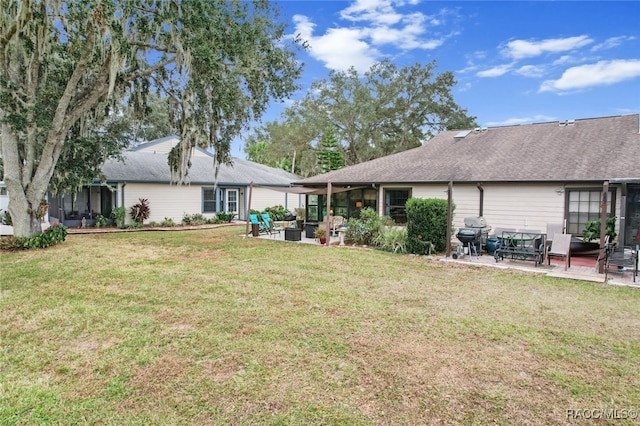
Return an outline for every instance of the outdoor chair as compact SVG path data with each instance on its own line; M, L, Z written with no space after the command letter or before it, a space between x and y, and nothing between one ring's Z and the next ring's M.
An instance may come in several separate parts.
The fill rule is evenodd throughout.
M280 233L281 229L280 225L276 224L274 220L271 217L269 213L263 213L261 216L262 220L264 223L267 230L270 234Z
M259 220L258 215L254 214L250 214L250 221L252 225L253 226L258 225L259 234L260 233L270 233L269 230L266 226L263 221Z
M343 216L332 216L331 219L331 227L332 235L338 235L339 230L344 226L344 224L345 220Z
M552 257L559 257L565 260L565 270L571 266L571 244L572 234L554 234L551 246L547 253L548 264L550 265Z
M553 240L554 235L557 234L563 234L564 232L564 226L563 224L555 223L551 223L547 224L546 239L545 241L546 247L547 252L550 247Z

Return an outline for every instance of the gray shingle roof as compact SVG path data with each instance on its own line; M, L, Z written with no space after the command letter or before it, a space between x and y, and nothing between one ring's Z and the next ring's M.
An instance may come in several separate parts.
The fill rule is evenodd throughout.
M166 154L138 151L127 151L124 155L125 161L107 160L102 169L108 181L144 182L155 183L169 183L171 178ZM242 159L234 158L232 167L223 165L220 171L218 181L218 185L248 185L252 182L258 185L278 185L287 186L301 177L286 172L280 169L270 167ZM213 168L213 157L207 156L193 156L192 165L188 176L191 184L213 184L214 177Z
M601 181L611 179L640 179L640 153L639 114L576 120L565 124L554 122L489 128L485 130L472 129L464 138L455 138L461 130L443 131L420 147L295 182L308 185L325 184L329 181L335 184L406 183L435 182L546 181Z

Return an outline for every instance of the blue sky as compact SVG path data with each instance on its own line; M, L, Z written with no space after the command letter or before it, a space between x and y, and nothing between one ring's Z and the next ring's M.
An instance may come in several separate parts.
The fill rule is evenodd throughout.
M352 66L362 73L379 60L388 58L399 66L437 62L437 72L452 71L459 82L453 91L456 102L474 116L483 127L640 113L640 1L442 1L398 0L308 1L278 1L282 18L290 34L299 34L310 44L310 50L298 56L305 66L301 84L303 89L291 99L301 98L313 80L327 79L329 69L345 70ZM262 122L274 120L287 104L272 104ZM233 150L233 155L244 157L240 142Z

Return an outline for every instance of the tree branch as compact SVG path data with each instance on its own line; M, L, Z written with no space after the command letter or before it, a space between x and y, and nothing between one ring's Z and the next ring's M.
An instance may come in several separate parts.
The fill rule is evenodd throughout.
M31 9L32 1L24 0L19 6L18 12L19 12L21 6L25 12L22 14L18 13L15 22L6 30L0 39L0 50L4 51L7 45L16 34L17 34L19 26L23 25L27 22L31 20L32 16Z

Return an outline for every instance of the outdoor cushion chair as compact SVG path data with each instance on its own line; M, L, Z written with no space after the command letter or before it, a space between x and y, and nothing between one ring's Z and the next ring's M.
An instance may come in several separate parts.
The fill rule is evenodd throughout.
M552 257L559 257L565 259L565 270L571 266L571 255L570 250L572 234L554 234L553 240L550 248L547 253L548 264L550 265Z
M262 220L264 223L267 229L270 234L280 233L281 229L280 225L276 224L274 220L271 217L269 213L263 213L261 216Z
M264 222L259 219L257 214L250 214L250 221L252 225L258 225L259 229L259 233L270 233L268 227L266 226Z
M331 227L332 235L337 235L340 229L344 226L345 220L343 216L337 215L339 216L331 216Z

